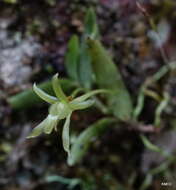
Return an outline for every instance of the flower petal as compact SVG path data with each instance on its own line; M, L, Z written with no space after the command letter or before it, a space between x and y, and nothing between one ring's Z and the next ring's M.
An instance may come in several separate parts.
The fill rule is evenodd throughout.
M70 102L76 103L84 101L88 98L96 94L101 93L106 93L110 92L107 90L102 89L98 90L94 90L83 95L76 98L72 101Z
M34 82L33 89L34 91L40 98L49 103L52 104L58 101L58 99L56 97L52 96L49 95L39 88L37 87L35 83Z
M45 118L41 123L34 128L29 136L26 137L28 138L32 138L38 136L42 133L44 128L47 123L47 118Z
M58 122L58 116L56 116L49 114L47 118L47 121L44 127L44 133L49 134L52 132L53 128L55 128Z
M93 105L95 101L93 100L89 100L85 101L76 103L70 103L70 107L74 110L78 110L85 109Z
M69 132L70 120L71 114L69 114L66 119L63 129L62 136L62 141L64 150L68 153L69 156L70 152L70 141Z
M72 92L71 97L74 98L75 98L78 93L82 91L84 92L84 88L78 88Z
M60 100L60 101L68 103L68 100L60 85L59 79L58 78L58 74L55 74L52 79L52 84L54 91L56 95Z
M49 108L49 114L54 115L58 115L58 109L57 108L60 103L58 102L54 104L52 104Z

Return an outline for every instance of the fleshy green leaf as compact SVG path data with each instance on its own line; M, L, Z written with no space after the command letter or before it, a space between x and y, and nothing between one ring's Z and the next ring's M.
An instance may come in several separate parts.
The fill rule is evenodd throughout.
M91 36L92 38L97 39L99 35L98 24L97 26L96 19L96 15L93 9L91 8L87 11L84 23L84 28L85 28L83 36L81 41L80 56L80 60L78 69L79 73L79 80L81 85L85 88L90 89L93 83L93 74L91 62L91 57L87 48L86 40L87 36Z
M79 40L77 36L75 35L73 35L69 42L68 46L68 50L66 56L66 68L69 76L73 79L77 81L78 79L78 65L80 52L79 45Z
M69 132L70 120L71 114L69 114L66 119L63 129L62 136L63 147L64 149L68 154L69 156L70 152L70 141Z
M84 41L84 39L81 44L80 55L80 60L78 69L79 73L79 81L81 85L82 86L87 89L90 89L92 85L93 81L93 75L91 63L91 58L88 51L87 52L87 47Z
M127 94L126 91L121 89L122 90L114 89L113 88L112 93L111 93L105 97L107 97L108 106L111 113L113 113L114 116L121 120L126 121L131 119L132 113L132 103L129 95L127 91Z
M33 89L38 96L45 101L51 104L52 104L58 101L58 99L56 97L49 95L39 88L37 87L35 83L34 82Z
M110 56L102 45L100 41L92 39L93 38L87 38L87 43L89 47L89 51L91 55L92 61L92 65L94 73L96 78L96 82L99 86L100 88L104 88L108 89L112 91L112 93L107 95L107 98L109 106L111 110L115 116L122 120L127 120L131 118L132 108L132 104L130 96L125 86L120 73L118 69L113 62Z
M57 75L56 73L52 79L52 83L54 91L56 95L60 100L60 101L64 102L68 102L68 100L61 87L60 84L58 77L58 73Z
M85 30L84 32L85 36L90 36L96 39L97 38L99 37L99 30L96 19L96 15L94 10L93 8L89 8L86 14L85 20L84 22Z
M73 165L82 159L82 158L88 149L90 145L90 144L95 137L97 137L103 133L109 126L110 125L115 121L113 118L105 118L98 121L87 128L80 134L74 143L71 148L70 156L68 158L68 163L69 165Z

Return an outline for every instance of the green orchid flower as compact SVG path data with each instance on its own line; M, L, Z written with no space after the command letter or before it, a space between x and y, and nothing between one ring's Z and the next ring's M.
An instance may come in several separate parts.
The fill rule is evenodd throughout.
M37 87L35 83L34 82L33 89L38 96L45 101L50 104L51 104L49 108L49 113L47 117L37 126L33 129L31 133L27 138L32 138L38 136L42 133L49 134L55 129L57 132L57 125L59 121L66 118L66 120L63 128L62 137L63 146L64 150L68 153L68 157L70 153L70 141L69 132L70 120L72 112L76 110L80 110L85 109L93 105L94 101L88 98L96 94L101 93L107 92L107 90L101 90L103 89L98 90L94 90L87 93L76 98L74 98L78 92L80 90L75 90L77 91L73 93L73 96L71 96L67 97L64 92L63 92L59 82L58 75L59 74L57 74L53 76L52 81L52 86L55 93L56 97L50 95L46 93Z

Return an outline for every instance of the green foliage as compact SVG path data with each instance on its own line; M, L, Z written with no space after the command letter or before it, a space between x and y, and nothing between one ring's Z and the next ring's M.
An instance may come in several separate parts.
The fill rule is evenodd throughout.
M90 36L95 39L99 38L99 30L96 19L96 15L93 9L91 7L90 10L89 8L85 17L85 22L84 22L85 24L84 29L85 27L84 34L84 38L87 38L85 37Z
M71 151L70 157L68 157L68 163L69 165L73 165L81 160L84 155L87 151L93 139L94 139L99 136L107 129L108 129L109 125L113 123L115 120L112 118L103 118L90 126L83 131L77 138L72 146Z
M82 41L81 47L80 54L81 52L80 56L79 69L78 67L79 73L79 81L81 85L82 86L87 89L90 89L92 87L93 81L93 73L91 65L91 58L87 50L86 44L83 42Z
M96 77L96 83L100 86L98 87L105 88L111 90L111 94L107 96L108 103L110 108L115 116L120 119L122 120L126 120L130 119L132 111L132 104L130 96L123 82L122 78L118 69L115 65L100 41L89 38L88 37L87 42L92 59L92 65L94 73Z
M106 95L109 109L116 117L122 120L127 120L131 118L132 106L130 97L121 77L120 73L101 43L102 42L98 41L99 33L98 27L96 21L96 16L93 9L89 9L86 15L85 22L85 30L80 43L77 36L75 34L70 40L68 46L68 50L66 56L66 67L68 74L72 80L76 81L78 85L83 87L86 89L90 89L94 81L100 88L104 88L111 92ZM78 109L85 109L93 104L93 100L85 100L89 97L97 93L104 92L106 91L96 90L88 93L69 102L67 98L64 94L60 86L58 81L57 76L54 76L52 82L55 93L57 97L61 102L55 102L55 98L41 93L41 90L36 91L37 94L46 101L52 104L49 113L50 117L33 130L31 137L36 136L42 132L49 133L56 127L56 120L67 118L63 130L62 138L63 144L65 150L68 154L68 164L72 165L80 161L83 156L87 151L92 139L93 138L98 136L107 128L108 124L112 123L113 119L107 118L101 120L93 124L88 128L84 131L81 134L72 146L70 152L70 142L69 133L70 117L73 110ZM52 119L50 126L51 127L47 127L48 123L48 119ZM99 102L100 108L103 105L98 99L96 102ZM59 118L52 118L57 115ZM73 93L76 94L77 90ZM50 101L47 99L50 98ZM62 110L62 114L60 113ZM34 88L35 91L35 85Z
M79 84L89 90L93 84L93 82L97 84L101 88L106 88L112 92L106 96L109 108L112 113L118 118L122 120L128 120L131 118L132 108L132 104L130 96L123 82L123 80L118 69L115 65L107 52L99 40L98 41L99 35L99 30L96 21L96 16L92 8L87 11L85 22L85 30L79 47L78 42L78 38L75 36L72 37L69 43L68 51L66 57L66 64L69 76L77 80L78 80ZM80 55L78 54L80 50Z
M94 11L90 8L87 12L85 17L84 26L85 30L80 43L78 37L75 35L72 36L69 42L68 46L68 50L66 56L66 66L68 74L71 78L75 80L83 87L87 89L90 89L93 83L93 73L91 63L91 57L89 54L87 47L86 40L87 36L91 36L94 38L98 38L99 34L98 26L96 22L96 16Z
M69 76L76 81L78 81L78 66L79 58L80 54L79 41L78 37L75 35L73 35L70 40L68 44L68 50L66 55L66 59L65 62L67 71Z
M80 58L79 67L79 79L82 86L88 89L89 89L92 87L93 81L93 72L91 62L92 62L91 57L87 48L86 40L88 36L92 36L92 38L97 39L99 36L99 31L98 26L96 20L96 16L94 11L91 7L87 12L85 17L84 26L84 33L81 40Z

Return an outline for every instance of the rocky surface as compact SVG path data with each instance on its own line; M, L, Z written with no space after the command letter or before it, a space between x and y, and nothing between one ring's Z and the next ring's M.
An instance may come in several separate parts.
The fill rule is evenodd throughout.
M4 84L5 88L8 88L16 86L25 85L29 81L32 74L32 68L31 66L32 58L36 57L39 54L41 47L34 39L35 38L28 38L22 39L21 34L17 32L15 33L10 33L8 30L8 26L10 22L9 20L1 20L0 23L0 80L2 80Z

